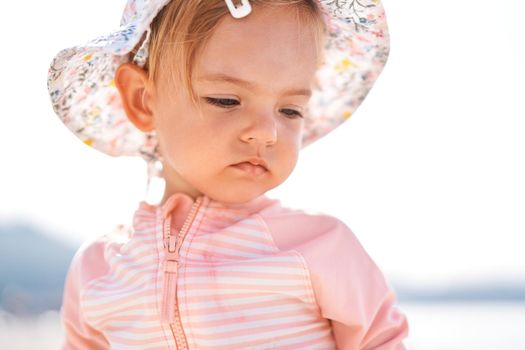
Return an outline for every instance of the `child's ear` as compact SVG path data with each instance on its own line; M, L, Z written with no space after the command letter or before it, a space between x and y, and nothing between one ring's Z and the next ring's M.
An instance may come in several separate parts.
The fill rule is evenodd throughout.
M149 106L147 97L149 84L148 83L148 75L146 71L137 65L129 63L126 63L119 66L115 74L115 84L120 94L125 112L129 120L140 130L144 132L148 132L154 130L154 121L153 114Z

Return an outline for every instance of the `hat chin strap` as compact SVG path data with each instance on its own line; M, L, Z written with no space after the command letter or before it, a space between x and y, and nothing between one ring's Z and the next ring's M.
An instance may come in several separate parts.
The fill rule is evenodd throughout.
M147 183L145 195L145 201L150 204L158 204L161 200L164 193L165 188L166 184L165 180L162 174L163 170L163 166L161 160L156 159L147 162Z
M248 15L252 10L251 4L250 4L249 0L241 0L241 4L240 6L236 6L234 5L232 0L225 0L226 3L231 14L234 18L242 18Z
M148 55L149 55L148 48L149 46L151 29L149 27L143 35L142 41L139 48L136 53L133 57L132 63L133 63L140 67L144 67L147 61Z

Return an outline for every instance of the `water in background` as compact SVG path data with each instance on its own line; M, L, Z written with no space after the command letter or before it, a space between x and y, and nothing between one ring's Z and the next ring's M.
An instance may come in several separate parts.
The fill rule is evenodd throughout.
M399 305L407 315L409 319L410 334L406 344L408 349L421 350L525 350L525 303L503 303L423 303L405 304Z
M405 343L408 350L525 350L525 303L406 303L399 306L409 317L410 335ZM4 349L17 350L28 350L32 349L47 350L59 349L63 335L58 312L51 311L29 319L20 319L5 313L0 313L0 343Z

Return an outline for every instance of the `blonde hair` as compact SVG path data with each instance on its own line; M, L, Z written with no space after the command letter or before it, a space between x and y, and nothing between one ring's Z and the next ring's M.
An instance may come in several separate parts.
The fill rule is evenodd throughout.
M196 103L196 98L192 86L192 67L198 50L204 46L223 16L230 14L224 0L172 0L162 9L151 24L151 37L148 49L149 55L145 68L148 72L150 82L155 82L161 71L172 79L183 82L185 88L193 102ZM309 26L313 27L316 45L321 58L324 38L326 30L321 11L318 7L315 0L250 0L254 11L259 7L282 7L286 10L296 9L289 14L296 16L297 20Z

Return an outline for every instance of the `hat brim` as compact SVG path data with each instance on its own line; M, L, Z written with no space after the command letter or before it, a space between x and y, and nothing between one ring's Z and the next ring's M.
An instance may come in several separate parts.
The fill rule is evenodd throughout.
M140 156L148 160L154 160L157 156L157 142L154 133L144 133L135 128L126 116L114 80L116 69L122 64L129 61L128 55L149 27L154 17L169 0L151 1L146 9L139 9L127 6L119 29L109 35L97 38L84 45L63 50L54 59L49 70L48 87L55 112L69 129L79 137L84 143L112 156ZM386 63L389 51L389 36L384 9L378 0L360 1L335 1L317 0L324 16L328 31L325 49L325 61L318 71L318 83L313 92L305 119L303 138L303 148L324 136L350 118L361 104L374 84Z

